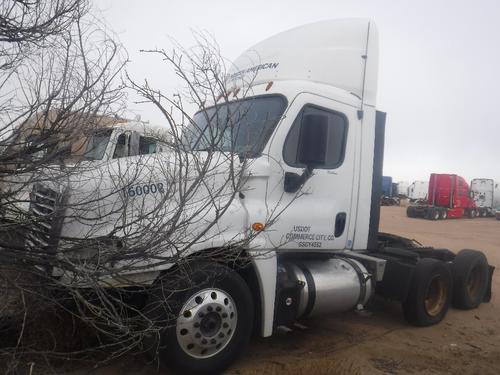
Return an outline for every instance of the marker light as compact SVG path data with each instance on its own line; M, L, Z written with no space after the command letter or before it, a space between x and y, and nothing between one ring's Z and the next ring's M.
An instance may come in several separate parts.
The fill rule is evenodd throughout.
M262 231L264 228L264 224L257 222L252 224L252 229L255 231Z

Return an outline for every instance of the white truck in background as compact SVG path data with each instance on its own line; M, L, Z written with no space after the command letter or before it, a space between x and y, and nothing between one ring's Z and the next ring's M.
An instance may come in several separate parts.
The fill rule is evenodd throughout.
M494 213L497 220L500 220L500 183L496 182L495 181L494 188L494 197L493 201Z
M408 191L410 186L409 182L405 181L398 181L396 185L396 195L400 198L408 198Z
M495 189L499 187L497 183L496 185L493 179L478 178L471 180L470 190L476 205L478 212L478 216L482 217L491 216L495 216L495 203L494 199L495 193Z
M480 251L464 250L456 254L448 250L420 246L408 239L379 232L379 200L381 193L385 113L376 110L378 67L378 41L377 30L372 20L350 19L314 23L280 33L253 46L237 59L228 78L230 102L218 104L195 115L191 131L200 135L190 145L194 156L223 155L225 150L207 150L200 141L215 123L207 123L215 108L222 110L247 102L247 115L257 119L275 119L251 124L235 124L244 135L260 126L255 150L244 170L245 182L227 213L218 218L218 226L225 229L223 233L209 232L210 241L198 243L191 256L219 248L226 252L251 255L251 263L242 270L217 258L191 265L192 279L206 280L176 296L176 323L162 330L160 359L187 373L217 373L226 368L245 347L255 326L263 337L271 336L278 326L291 326L299 318L365 308L375 294L401 302L406 320L415 326L428 326L441 322L451 305L469 310L490 299L493 269ZM156 165L161 162L173 169L178 168L167 151L154 158L124 157L129 166L140 165L149 173L127 198L143 202L156 198L154 194L138 194L138 187L161 183L165 188L176 181L163 181ZM166 270L176 270L176 263L164 263L125 278L158 285ZM113 131L108 142L97 148L114 164L113 155L129 141ZM243 236L253 230L261 232L244 248L230 248L228 239ZM56 202L59 190L37 185L33 196L52 194L42 202ZM215 186L228 166L222 161L215 174L205 177L206 187ZM80 192L99 188L89 180L84 184L80 181L67 185L67 190ZM426 182L415 182L409 195L413 199L424 199ZM240 84L248 74L252 90L250 97L238 99ZM57 230L77 236L82 227L65 220ZM264 226L275 210L283 212L269 229ZM186 228L186 236L195 235L200 229L199 221ZM112 195L107 195L106 204L113 205ZM96 235L105 236L105 225ZM210 273L214 275L207 280L199 277ZM124 184L117 195L130 187ZM98 207L102 202L98 200L93 203Z
M419 181L417 180L410 184L408 188L408 197L411 203L426 202L427 200L428 193L429 183L428 181Z
M168 149L173 137L166 127L135 119L113 119L105 117L101 119L94 119L95 125L85 134L75 135L67 139L63 138L57 142L51 151L62 156L52 159L52 164L43 169L38 168L35 175L28 173L17 175L17 180L0 187L5 190L7 195L12 195L13 204L8 204L10 209L6 212L0 211L0 218L7 221L14 220L24 212L31 211L37 216L40 212L42 222L47 214L54 212L55 208L49 206L56 203L50 197L54 192L45 197L43 191L49 191L41 185L50 185L65 175L70 179L72 174L71 169L76 166L86 175L81 179L85 184L87 179L95 179L98 183L103 176L107 176L109 169L125 161L133 163L146 156L164 152ZM20 130L15 143L21 145L37 137L37 128ZM48 240L43 233L38 233L28 240L28 246L40 246ZM46 155L49 149L31 155L30 157L35 163ZM92 191L90 183L84 190ZM72 225L66 222L65 230ZM46 207L46 199L52 203ZM30 184L30 180L37 180L34 184ZM78 190L74 186L68 190ZM80 173L72 179L81 177ZM64 187L60 183L58 188ZM30 193L34 198L30 199Z

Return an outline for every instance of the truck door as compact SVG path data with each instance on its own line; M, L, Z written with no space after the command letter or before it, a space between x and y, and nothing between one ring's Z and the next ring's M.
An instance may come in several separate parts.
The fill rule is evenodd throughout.
M266 194L268 213L278 217L268 234L272 247L299 250L309 249L313 251L321 250L342 249L351 246L353 238L348 238L349 224L354 219L357 201L352 200L354 194L357 190L356 160L359 160L356 144L360 131L360 121L357 117L356 108L324 97L304 93L297 96L286 113L286 117L277 130L270 147L270 175ZM301 175L306 167L297 161L297 155L300 137L304 135L301 130L307 115L323 116L328 124L325 162L314 169L312 174L297 193L287 193L284 188L286 171Z

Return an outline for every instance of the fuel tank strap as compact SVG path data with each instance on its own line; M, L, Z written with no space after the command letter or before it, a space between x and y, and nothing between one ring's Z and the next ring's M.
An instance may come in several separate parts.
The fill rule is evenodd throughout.
M357 262L351 259L342 257L342 260L351 265L355 271L358 276L360 283L360 294L357 301L356 305L360 304L365 300L367 291L366 284L367 286L367 281L371 276L369 273L367 276L359 266Z
M316 289L314 279L312 276L311 272L309 270L305 265L300 263L301 264L297 264L297 265L303 273L307 283L308 289L308 298L306 307L303 314L304 318L310 314L314 307L316 298Z

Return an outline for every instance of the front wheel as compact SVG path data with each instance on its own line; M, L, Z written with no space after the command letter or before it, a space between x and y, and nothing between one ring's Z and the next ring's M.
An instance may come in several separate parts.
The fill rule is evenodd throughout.
M402 306L406 320L411 324L418 326L430 326L438 323L443 319L447 312L451 302L452 292L452 274L447 264L441 261L430 258L423 258L417 263L408 295Z
M159 361L165 365L174 367L181 372L189 374L209 374L223 372L241 352L246 346L251 336L254 317L254 309L251 292L243 279L234 271L224 266L217 264L210 264L194 270L188 277L195 282L193 287L175 297L175 303L163 302L168 309L176 305L174 313L175 320L160 332L160 342Z

